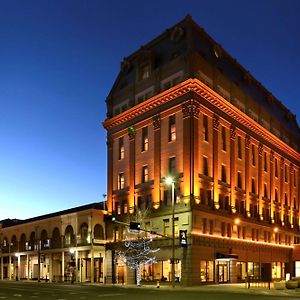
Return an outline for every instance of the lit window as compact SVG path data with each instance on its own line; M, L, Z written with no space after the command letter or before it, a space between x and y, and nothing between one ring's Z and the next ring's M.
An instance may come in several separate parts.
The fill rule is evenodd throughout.
M124 142L124 138L122 137L123 138L119 138L119 160L124 159L125 153Z
M173 115L169 117L169 141L175 141L176 139L176 124L175 115Z
M208 117L205 115L203 115L203 139L204 141L208 141Z
M127 201L123 201L123 210L124 214L128 213L128 206Z
M119 173L118 178L118 189L124 189L125 185L125 182L124 173Z
M142 130L142 151L147 151L149 147L148 131L148 127L144 127Z
M141 79L146 79L150 77L150 65L148 64L141 67Z
M143 166L142 171L142 182L144 183L149 181L149 177L148 166Z

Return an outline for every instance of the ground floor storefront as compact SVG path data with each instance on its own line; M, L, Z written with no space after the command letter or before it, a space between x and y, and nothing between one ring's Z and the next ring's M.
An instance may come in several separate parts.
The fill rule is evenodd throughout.
M0 279L19 280L23 279L30 280L43 280L53 282L62 282L66 281L83 282L95 282L104 283L106 267L105 268L106 258L104 246L94 247L84 246L82 247L78 247L56 250L46 250L38 252L34 251L28 252L21 252L9 254L3 253L0 258Z

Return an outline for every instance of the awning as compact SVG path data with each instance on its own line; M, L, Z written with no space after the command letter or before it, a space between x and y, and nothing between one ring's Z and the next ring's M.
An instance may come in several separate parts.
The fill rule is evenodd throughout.
M216 253L216 260L236 260L238 259L238 255L234 254L230 254Z

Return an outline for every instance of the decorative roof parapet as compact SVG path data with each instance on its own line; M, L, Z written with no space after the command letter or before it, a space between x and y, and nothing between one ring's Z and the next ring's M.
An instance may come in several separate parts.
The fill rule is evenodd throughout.
M237 122L246 127L259 136L298 161L300 161L300 153L291 147L248 116L213 90L197 79L189 79L168 90L154 96L149 99L114 117L103 122L103 126L108 130L113 128L137 117L159 106L169 102L192 91L196 93L212 105L225 113Z

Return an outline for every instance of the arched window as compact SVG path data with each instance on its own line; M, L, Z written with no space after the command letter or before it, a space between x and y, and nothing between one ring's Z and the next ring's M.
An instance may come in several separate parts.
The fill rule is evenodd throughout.
M26 235L23 233L20 238L19 246L19 250L21 251L25 251L27 250L26 247Z
M90 240L88 238L89 234L88 236L88 225L86 223L82 223L80 227L80 236L81 242L82 244L86 244L90 242Z
M68 225L65 230L65 245L72 245L74 240L74 231L72 226L70 225Z
M31 232L29 242L29 246L28 250L33 251L35 248L35 232Z
M94 238L100 240L104 240L104 232L103 228L100 224L96 224L94 228Z
M17 252L18 250L18 244L16 235L13 235L11 241L11 245L10 252Z
M57 227L55 228L54 229L52 235L52 248L61 248L61 238L59 229Z
M2 245L2 249L3 253L8 253L9 251L9 242L7 237L4 237Z
M46 229L42 230L41 235L41 248L43 249L47 249L51 246L50 245L48 237L48 234L46 230L44 230Z

